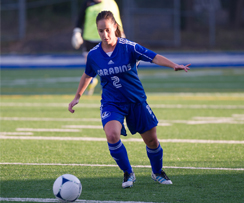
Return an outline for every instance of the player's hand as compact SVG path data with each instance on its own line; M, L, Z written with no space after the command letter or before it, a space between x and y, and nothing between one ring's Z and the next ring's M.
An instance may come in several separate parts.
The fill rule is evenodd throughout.
M74 109L73 111L73 108L77 103L78 105L79 99L74 99L70 104L69 102L69 106L68 110L72 113L76 112L75 111Z
M82 43L83 45L83 39L81 35L82 30L79 28L75 28L73 31L73 35L71 41L72 45L75 49L79 49L81 45Z
M174 68L175 71L184 70L186 71L184 72L189 72L187 71L191 69L188 67L192 64L187 64L186 66L182 65L176 65Z

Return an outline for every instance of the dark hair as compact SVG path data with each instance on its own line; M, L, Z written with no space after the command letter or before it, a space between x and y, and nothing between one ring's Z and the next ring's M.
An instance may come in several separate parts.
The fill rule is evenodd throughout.
M97 24L98 22L99 21L103 19L111 19L114 24L117 24L117 28L115 32L116 37L121 37L121 31L119 26L114 17L112 12L110 11L102 11L97 15L96 22Z

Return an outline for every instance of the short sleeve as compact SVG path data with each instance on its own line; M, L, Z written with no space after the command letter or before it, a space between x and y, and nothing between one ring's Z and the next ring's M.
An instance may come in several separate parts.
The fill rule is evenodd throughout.
M135 44L134 49L134 53L137 60L140 60L148 62L152 62L152 61L155 57L157 54L154 52L138 44Z
M95 77L96 76L96 72L95 71L92 67L92 61L89 56L89 55L88 53L87 59L85 71L86 74L91 77Z

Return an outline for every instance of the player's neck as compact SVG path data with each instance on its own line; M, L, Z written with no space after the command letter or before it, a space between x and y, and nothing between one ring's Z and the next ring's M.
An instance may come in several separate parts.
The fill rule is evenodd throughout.
M103 49L105 53L114 51L115 48L117 44L118 39L116 37L116 40L112 43L110 44L102 43L102 49Z

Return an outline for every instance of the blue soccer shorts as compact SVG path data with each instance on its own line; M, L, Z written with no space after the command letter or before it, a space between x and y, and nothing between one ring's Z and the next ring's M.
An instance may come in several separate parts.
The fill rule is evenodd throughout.
M105 126L107 122L114 120L118 121L122 124L121 135L127 136L126 131L124 125L124 120L126 117L126 122L127 126L131 133L132 134L139 133L141 134L151 129L156 126L157 126L158 122L157 118L156 117L146 101L145 101L141 103L115 103L107 102L102 104L100 110L103 127Z

